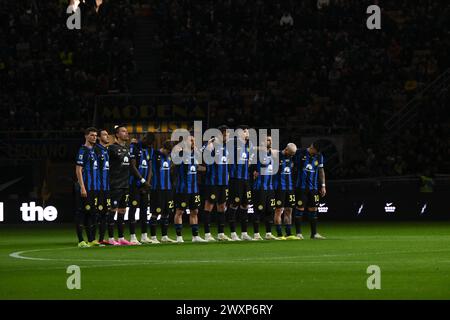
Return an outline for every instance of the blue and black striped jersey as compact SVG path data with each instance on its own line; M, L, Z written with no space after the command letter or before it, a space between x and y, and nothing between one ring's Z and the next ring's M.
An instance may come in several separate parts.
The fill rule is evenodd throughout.
M204 152L210 152L212 158L216 159L213 164L206 164L205 184L213 186L224 186L228 185L229 178L228 167L228 158L229 154L226 147L225 143L219 145L214 143L214 147L212 150L204 149Z
M130 146L130 158L136 160L137 169L141 176L146 180L147 180L150 172L149 167L153 157L154 152L153 148L144 146L141 142L136 143L132 143ZM141 181L132 174L130 176L130 185L134 185L138 187L142 185Z
M108 148L100 144L95 144L94 149L97 155L99 169L99 186L100 190L105 191L109 191L110 189L109 174L109 159Z
M253 151L253 144L249 141L243 141L235 136L235 140L233 146L234 150L233 161L229 166L230 172L230 178L241 180L249 180L249 162L251 155Z
M151 180L152 190L172 190L171 176L170 173L172 160L170 154L164 155L160 150L155 150L153 154L154 154L152 161L152 176Z
M83 182L87 192L92 191L100 191L99 181L100 183L99 174L99 169L97 155L94 150L94 148L89 148L84 145L82 145L79 150L77 159L76 164L82 167Z
M311 190L319 190L318 181L319 173L319 169L324 167L323 166L324 161L321 153L311 156L305 147L304 149L298 150L295 156L295 165L297 169L297 175L296 188L300 189Z
M176 192L181 193L194 194L199 192L198 187L198 181L197 177L198 169L198 156L200 156L193 151L190 155L184 159L182 163L176 166L177 174L177 179ZM181 152L180 155L181 158Z
M294 163L293 158L285 155L279 151L278 156L279 165L278 172L274 178L273 184L275 190L289 190L289 191L293 190L294 185L292 176Z
M258 175L253 184L253 190L273 190L273 182L274 178L273 169L274 159L271 151L269 150L263 158L261 159L258 152L258 160L256 166L256 170Z

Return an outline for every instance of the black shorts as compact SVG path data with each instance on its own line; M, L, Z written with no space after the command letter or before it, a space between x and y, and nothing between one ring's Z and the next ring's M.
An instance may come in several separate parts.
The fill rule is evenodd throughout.
M273 190L253 190L252 195L253 193L253 199L252 197L254 211L255 210L264 211L271 211L275 209L275 194Z
M111 201L111 208L114 209L121 208L125 208L128 206L129 198L129 189L116 189L110 191Z
M318 191L316 190L297 189L296 192L295 196L296 202L296 207L301 208L310 208L317 207L319 206L320 198Z
M206 185L204 188L204 197L205 201L208 201L212 203L222 204L227 202L228 198L228 186L216 186Z
M174 208L175 208L173 196L173 190L151 190L151 197L150 205L151 213L156 215L163 214L168 215L174 213Z
M137 208L144 208L149 206L150 202L150 196L149 191L148 189L140 188L136 186L131 186L130 189L130 206Z
M80 205L80 210L82 210L87 213L95 212L97 211L98 199L98 191L88 191L87 193L87 197L81 197L81 194L80 197L80 202L79 207Z
M235 179L230 179L229 186L229 195L228 204L235 207L240 205L243 206L247 206L251 200L252 196L252 192L250 188L249 181L245 180Z
M279 189L275 191L276 207L277 208L291 208L295 207L296 204L295 199L295 194L293 190L281 190Z
M175 196L175 208L183 210L187 209L194 210L199 209L201 204L201 198L199 194L197 193L187 194L189 193L177 193Z
M111 209L111 200L109 191L99 191L98 196L98 202L97 209L100 213L104 213Z

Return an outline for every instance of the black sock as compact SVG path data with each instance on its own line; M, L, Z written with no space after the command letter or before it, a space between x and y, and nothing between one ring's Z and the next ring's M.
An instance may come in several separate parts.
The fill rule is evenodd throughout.
M148 226L147 213L146 208L141 208L140 211L140 219L141 229L141 233L147 233Z
M271 231L272 223L269 221L265 221L266 234L267 233L271 233Z
M282 231L282 225L280 224L276 224L276 229L277 235L278 237L282 237L283 236Z
M117 218L118 236L119 238L123 238L124 236L124 214L120 213L118 213Z
M104 241L104 237L106 232L107 214L105 212L101 212L99 216L99 224L98 222L99 228L99 242Z
M182 224L175 224L176 234L178 236L182 236Z
M91 231L91 237L92 241L96 239L97 226L98 222L98 216L97 212L92 212L91 215L90 219Z
M254 213L254 217L253 224L254 233L259 233L260 218L258 217L260 217L260 213L259 211L255 211Z
M80 242L84 241L83 234L83 225L79 223L77 223L76 226L76 231L78 239L78 242Z
M167 236L168 232L169 219L167 218L163 218L161 222L162 223L161 228L162 232L162 236Z
M210 229L211 213L210 211L203 210L204 227L205 233L210 233Z
M107 213L108 233L109 238L114 238L114 224L115 226L114 217L115 213L110 211L110 212Z
M303 211L301 211L297 209L295 209L295 224L296 234L300 234L302 233L301 229L301 225L303 220Z
M241 224L241 232L247 232L248 220L248 213L247 209L242 209L242 208L238 210L240 218Z
M194 236L198 236L198 224L192 224L191 227L192 231L192 235Z
M285 228L286 236L291 236L291 226L293 225L289 224L285 224Z
M156 231L158 222L156 218L152 216L150 220L150 232L152 237L156 236Z
M217 212L218 216L218 233L224 233L225 221L225 213L223 212Z
M89 242L93 241L92 236L92 214L86 211L84 219L85 232L87 237L87 241Z
M232 232L236 232L236 220L237 208L234 208L228 207L227 211L228 221L229 219L230 231Z
M135 207L134 210L130 210L132 209L130 208L128 216L129 222L129 227L130 235L133 234L135 234L136 230L136 221L135 217L136 209Z
M318 218L316 217L312 217L310 218L311 230L311 236L314 236L317 232L317 224Z

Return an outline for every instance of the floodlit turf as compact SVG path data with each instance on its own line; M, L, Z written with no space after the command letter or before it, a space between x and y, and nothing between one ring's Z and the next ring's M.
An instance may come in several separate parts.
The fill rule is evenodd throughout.
M450 299L450 223L398 223L324 223L319 226L320 233L327 236L329 240L274 241L235 243L225 243L149 245L138 247L112 247L77 249L74 231L72 226L52 227L32 226L12 228L3 225L0 229L0 299L433 299ZM73 264L81 266L81 290L68 290L66 286L67 276L66 267ZM368 276L366 270L369 265L378 265L381 269L381 290L367 290L366 283ZM190 229L184 226L185 240L190 238ZM14 252L19 257L10 257Z

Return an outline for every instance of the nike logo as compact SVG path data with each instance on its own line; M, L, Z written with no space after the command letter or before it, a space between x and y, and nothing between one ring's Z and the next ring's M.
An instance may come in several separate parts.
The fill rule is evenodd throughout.
M386 203L386 206L389 206L387 207L392 206L393 203Z
M359 207L358 214L359 215L361 213L364 206L364 204L363 204Z
M323 207L325 204L324 202L323 204L319 204L319 207Z
M15 179L8 182L4 183L0 185L0 192L4 190L10 186L14 184L23 179L23 177L21 177L16 179Z

